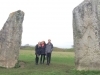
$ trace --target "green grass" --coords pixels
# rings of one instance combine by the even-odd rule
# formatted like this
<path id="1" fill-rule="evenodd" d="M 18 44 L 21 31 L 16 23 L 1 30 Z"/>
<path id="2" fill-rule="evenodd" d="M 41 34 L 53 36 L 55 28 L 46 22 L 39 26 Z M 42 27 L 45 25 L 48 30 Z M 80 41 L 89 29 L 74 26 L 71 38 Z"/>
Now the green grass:
<path id="1" fill-rule="evenodd" d="M 50 66 L 46 65 L 46 61 L 45 64 L 43 64 L 35 65 L 35 60 L 34 62 L 35 56 L 34 51 L 30 50 L 20 50 L 19 60 L 20 62 L 24 62 L 24 67 L 16 68 L 8 69 L 4 68 L 0 68 L 0 75 L 100 75 L 100 71 L 79 71 L 75 70 L 74 59 L 74 53 L 72 52 L 55 52 L 55 50 L 52 54 L 52 60 L 50 65 L 48 65 Z"/>

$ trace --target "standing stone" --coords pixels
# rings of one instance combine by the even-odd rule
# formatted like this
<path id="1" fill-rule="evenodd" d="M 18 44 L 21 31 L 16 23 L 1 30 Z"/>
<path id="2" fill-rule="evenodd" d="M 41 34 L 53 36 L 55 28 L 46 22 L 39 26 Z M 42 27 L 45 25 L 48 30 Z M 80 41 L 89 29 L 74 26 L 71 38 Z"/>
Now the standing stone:
<path id="1" fill-rule="evenodd" d="M 22 30 L 22 24 L 24 17 L 24 12 L 23 12 L 19 10 L 15 12 L 14 12 L 9 15 L 9 17 L 3 27 L 0 32 L 0 66 L 2 67 L 11 68 L 15 66 L 15 65 L 18 61 L 19 52 L 21 44 Z"/>
<path id="2" fill-rule="evenodd" d="M 75 57 L 75 63 L 77 70 L 100 70 L 100 0 L 84 0 L 83 3 L 82 3 L 74 9 L 73 14 L 73 25 L 74 41 Z"/>

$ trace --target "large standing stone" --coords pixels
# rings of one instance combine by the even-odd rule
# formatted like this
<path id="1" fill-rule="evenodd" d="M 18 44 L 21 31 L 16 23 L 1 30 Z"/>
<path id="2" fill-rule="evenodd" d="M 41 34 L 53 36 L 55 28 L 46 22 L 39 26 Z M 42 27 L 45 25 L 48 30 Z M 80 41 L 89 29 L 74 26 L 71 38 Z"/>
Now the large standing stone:
<path id="1" fill-rule="evenodd" d="M 75 56 L 75 60 L 76 68 L 79 70 L 100 70 L 100 0 L 84 0 L 84 2 L 82 3 L 74 9 L 73 14 L 73 24 L 74 40 Z"/>
<path id="2" fill-rule="evenodd" d="M 19 10 L 19 11 L 14 12 L 10 14 L 8 19 L 4 25 L 5 26 L 1 29 L 0 34 L 0 66 L 3 67 L 10 68 L 14 67 L 18 60 L 19 52 L 21 44 L 22 30 L 22 24 L 24 17 L 24 13 L 23 12 Z"/>

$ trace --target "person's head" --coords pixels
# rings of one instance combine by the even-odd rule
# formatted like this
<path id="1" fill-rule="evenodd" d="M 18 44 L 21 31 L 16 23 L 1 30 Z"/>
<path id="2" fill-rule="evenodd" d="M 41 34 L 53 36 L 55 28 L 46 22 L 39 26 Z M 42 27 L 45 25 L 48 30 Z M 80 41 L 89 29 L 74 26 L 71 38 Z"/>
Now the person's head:
<path id="1" fill-rule="evenodd" d="M 40 44 L 41 46 L 42 42 L 40 42 Z"/>
<path id="2" fill-rule="evenodd" d="M 43 44 L 46 44 L 45 41 L 42 41 Z"/>
<path id="3" fill-rule="evenodd" d="M 41 44 L 44 44 L 44 41 L 42 41 Z"/>
<path id="4" fill-rule="evenodd" d="M 38 46 L 42 45 L 41 44 L 41 42 L 38 42 Z"/>
<path id="5" fill-rule="evenodd" d="M 41 47 L 41 42 L 38 42 L 38 46 Z"/>
<path id="6" fill-rule="evenodd" d="M 51 41 L 52 40 L 48 39 L 48 43 L 51 43 Z"/>
<path id="7" fill-rule="evenodd" d="M 45 41 L 42 41 L 41 44 L 45 44 Z"/>

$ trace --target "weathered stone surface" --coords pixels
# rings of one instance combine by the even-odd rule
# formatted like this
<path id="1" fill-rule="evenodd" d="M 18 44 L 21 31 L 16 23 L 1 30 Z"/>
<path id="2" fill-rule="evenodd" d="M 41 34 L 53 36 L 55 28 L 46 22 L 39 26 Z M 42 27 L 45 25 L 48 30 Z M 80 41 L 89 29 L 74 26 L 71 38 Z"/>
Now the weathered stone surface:
<path id="1" fill-rule="evenodd" d="M 73 26 L 74 40 L 75 56 L 75 62 L 77 70 L 100 70 L 100 0 L 84 0 L 84 2 L 82 3 L 73 10 Z"/>
<path id="2" fill-rule="evenodd" d="M 14 12 L 9 15 L 9 17 L 3 27 L 0 32 L 0 66 L 3 67 L 10 68 L 14 67 L 18 60 L 20 46 L 21 44 L 22 29 L 22 24 L 24 17 L 24 13 L 22 11 L 18 10 L 19 11 Z"/>

